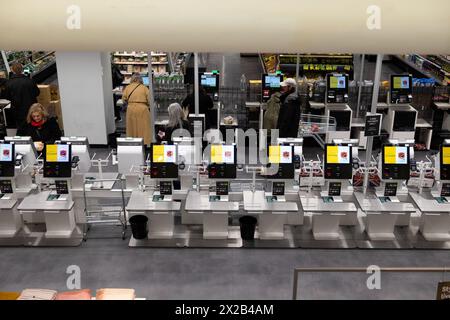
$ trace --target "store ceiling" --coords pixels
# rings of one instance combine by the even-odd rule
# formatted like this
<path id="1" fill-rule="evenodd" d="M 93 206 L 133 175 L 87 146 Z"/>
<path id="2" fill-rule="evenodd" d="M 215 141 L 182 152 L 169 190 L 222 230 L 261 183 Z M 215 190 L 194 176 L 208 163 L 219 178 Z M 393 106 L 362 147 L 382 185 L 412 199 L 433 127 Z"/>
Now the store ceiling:
<path id="1" fill-rule="evenodd" d="M 257 52 L 390 53 L 450 53 L 450 0 L 287 0 L 279 1 L 257 0 L 104 0 L 100 1 L 84 0 L 15 0 L 5 1 L 1 0 L 0 8 L 0 48 L 10 50 L 51 50 L 84 51 L 140 50 L 219 52 Z"/>

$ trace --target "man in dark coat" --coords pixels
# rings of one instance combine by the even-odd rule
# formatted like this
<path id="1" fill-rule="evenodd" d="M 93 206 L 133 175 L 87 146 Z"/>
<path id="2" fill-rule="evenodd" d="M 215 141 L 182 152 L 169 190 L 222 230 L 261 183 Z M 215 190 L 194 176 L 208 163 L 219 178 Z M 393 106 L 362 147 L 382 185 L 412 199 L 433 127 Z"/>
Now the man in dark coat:
<path id="1" fill-rule="evenodd" d="M 111 63 L 112 79 L 113 89 L 114 89 L 122 85 L 123 81 L 124 81 L 124 77 L 117 65 L 113 63 Z M 120 121 L 122 120 L 121 115 L 121 107 L 116 105 L 119 99 L 118 97 L 114 92 L 113 94 L 114 111 L 115 119 L 116 121 Z"/>
<path id="2" fill-rule="evenodd" d="M 279 138 L 297 137 L 298 135 L 299 124 L 301 111 L 300 106 L 300 100 L 298 95 L 296 92 L 296 82 L 293 78 L 289 78 L 281 83 L 282 94 L 280 98 L 281 104 L 280 110 L 278 118 L 277 127 L 279 130 Z"/>
<path id="3" fill-rule="evenodd" d="M 29 109 L 32 104 L 37 103 L 37 98 L 41 92 L 34 81 L 23 74 L 23 68 L 21 64 L 15 63 L 10 67 L 13 73 L 5 86 L 5 91 L 4 98 L 11 101 L 11 108 L 16 122 L 17 128 L 21 128 L 26 123 L 26 119 Z"/>
<path id="4" fill-rule="evenodd" d="M 205 131 L 218 123 L 211 117 L 216 113 L 211 110 L 214 106 L 212 98 L 208 95 L 203 87 L 199 85 L 199 113 L 205 115 Z M 195 115 L 195 91 L 186 97 L 182 102 L 182 107 L 189 110 L 189 114 Z"/>

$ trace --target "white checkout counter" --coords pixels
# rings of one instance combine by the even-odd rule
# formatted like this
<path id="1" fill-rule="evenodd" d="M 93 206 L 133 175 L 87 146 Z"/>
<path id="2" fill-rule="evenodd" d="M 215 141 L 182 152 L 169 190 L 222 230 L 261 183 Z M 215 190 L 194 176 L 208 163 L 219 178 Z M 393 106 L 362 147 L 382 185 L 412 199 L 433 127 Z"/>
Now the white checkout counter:
<path id="1" fill-rule="evenodd" d="M 140 191 L 133 191 L 127 206 L 126 207 L 128 214 L 128 219 L 135 215 L 143 215 L 148 217 L 148 239 L 169 239 L 173 237 L 174 227 L 174 213 L 180 211 L 181 203 L 173 201 L 153 201 L 153 191 L 148 191 L 144 192 Z"/>
<path id="2" fill-rule="evenodd" d="M 365 225 L 367 234 L 370 240 L 378 240 L 391 241 L 396 239 L 394 232 L 396 225 L 408 225 L 404 222 L 410 220 L 411 213 L 417 212 L 411 203 L 402 201 L 401 196 L 398 196 L 401 202 L 386 202 L 382 203 L 375 193 L 368 191 L 366 195 L 361 192 L 355 192 L 354 194 L 362 211 L 366 214 L 366 221 Z"/>
<path id="3" fill-rule="evenodd" d="M 299 192 L 300 202 L 304 213 L 312 213 L 312 231 L 315 240 L 340 240 L 339 226 L 342 224 L 343 220 L 348 214 L 357 216 L 358 210 L 353 202 L 324 202 L 323 197 L 302 191 Z"/>
<path id="4" fill-rule="evenodd" d="M 285 239 L 285 234 L 284 227 L 288 222 L 288 213 L 298 212 L 298 207 L 296 203 L 292 202 L 283 201 L 267 202 L 265 191 L 243 191 L 244 209 L 248 215 L 252 215 L 257 216 L 258 224 L 259 238 L 262 240 Z"/>
<path id="5" fill-rule="evenodd" d="M 72 245 L 76 246 L 80 244 L 82 240 L 82 233 L 76 225 L 74 210 L 74 202 L 70 198 L 66 200 L 47 200 L 52 191 L 43 191 L 38 193 L 30 195 L 24 199 L 17 208 L 21 214 L 39 215 L 44 216 L 46 231 L 42 234 L 30 231 L 25 225 L 25 238 L 32 241 L 25 241 L 25 245 L 30 245 L 35 246 L 48 244 L 46 242 L 41 243 L 41 240 L 55 239 L 50 245 Z"/>
<path id="6" fill-rule="evenodd" d="M 414 202 L 415 202 L 421 213 L 421 221 L 419 229 L 426 241 L 450 241 L 450 203 L 440 203 L 429 193 L 422 193 L 422 194 L 411 192 L 410 195 Z"/>
<path id="7" fill-rule="evenodd" d="M 210 201 L 208 191 L 203 192 L 190 191 L 186 199 L 185 209 L 187 216 L 191 215 L 202 216 L 203 232 L 203 239 L 227 239 L 229 235 L 228 224 L 228 219 L 229 213 L 239 211 L 239 202 L 223 201 Z"/>
<path id="8" fill-rule="evenodd" d="M 3 244 L 4 241 L 9 240 L 9 244 L 14 244 L 18 245 L 23 243 L 23 239 L 14 239 L 17 241 L 13 241 L 14 237 L 18 235 L 23 225 L 22 218 L 20 214 L 17 210 L 18 199 L 5 199 L 1 198 L 0 201 L 0 242 Z"/>

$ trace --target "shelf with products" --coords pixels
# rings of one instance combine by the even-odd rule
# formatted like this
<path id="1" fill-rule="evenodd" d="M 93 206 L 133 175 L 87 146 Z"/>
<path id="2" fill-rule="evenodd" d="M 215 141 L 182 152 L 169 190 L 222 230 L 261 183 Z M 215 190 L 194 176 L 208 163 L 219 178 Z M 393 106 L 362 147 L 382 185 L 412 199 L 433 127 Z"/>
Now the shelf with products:
<path id="1" fill-rule="evenodd" d="M 434 79 L 438 85 L 445 86 L 450 83 L 450 73 L 449 71 L 450 65 L 445 64 L 443 60 L 444 56 L 436 56 L 432 55 L 424 56 L 417 54 L 409 54 L 407 55 L 394 55 L 393 57 L 404 64 L 412 69 L 417 73 L 426 77 Z"/>
<path id="2" fill-rule="evenodd" d="M 112 61 L 118 66 L 122 73 L 125 77 L 124 83 L 126 84 L 129 80 L 133 72 L 134 73 L 139 73 L 142 75 L 148 74 L 148 53 L 141 51 L 117 51 L 112 54 Z M 168 73 L 168 58 L 166 53 L 156 52 L 151 52 L 151 62 L 153 71 L 155 74 Z"/>
<path id="3" fill-rule="evenodd" d="M 51 67 L 55 66 L 55 51 L 2 51 L 2 64 L 0 67 L 0 71 L 7 72 L 13 64 L 17 62 L 23 64 L 24 74 L 30 74 L 38 82 L 42 81 L 54 71 Z M 41 71 L 44 75 L 40 76 Z"/>
<path id="4" fill-rule="evenodd" d="M 352 54 L 319 54 L 305 53 L 303 54 L 299 54 L 299 61 L 300 69 L 299 67 L 300 76 L 305 76 L 308 78 L 323 78 L 327 73 L 336 72 L 349 74 L 351 80 L 353 79 L 354 67 Z M 284 73 L 296 74 L 297 54 L 279 54 L 279 69 Z"/>

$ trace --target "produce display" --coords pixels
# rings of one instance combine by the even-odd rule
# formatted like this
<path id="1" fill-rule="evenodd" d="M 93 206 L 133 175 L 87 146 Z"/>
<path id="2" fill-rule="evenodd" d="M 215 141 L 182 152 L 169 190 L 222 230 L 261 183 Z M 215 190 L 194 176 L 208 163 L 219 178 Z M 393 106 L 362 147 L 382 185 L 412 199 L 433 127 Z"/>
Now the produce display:
<path id="1" fill-rule="evenodd" d="M 9 67 L 13 64 L 17 62 L 22 64 L 24 68 L 24 73 L 33 76 L 37 74 L 55 63 L 55 51 L 46 52 L 48 51 L 3 51 L 1 55 L 6 57 L 6 61 L 1 60 L 0 71 L 7 71 L 6 65 L 7 63 Z"/>

